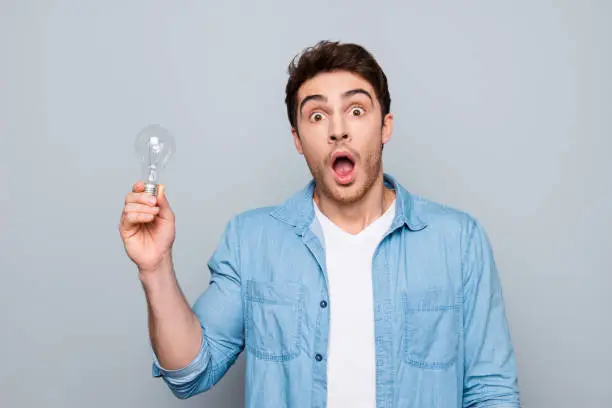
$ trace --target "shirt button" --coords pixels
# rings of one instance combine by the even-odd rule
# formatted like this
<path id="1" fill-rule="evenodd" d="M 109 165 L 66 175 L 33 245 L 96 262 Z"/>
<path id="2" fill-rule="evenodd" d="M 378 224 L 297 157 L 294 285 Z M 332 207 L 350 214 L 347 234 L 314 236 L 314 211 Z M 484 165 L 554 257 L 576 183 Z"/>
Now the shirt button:
<path id="1" fill-rule="evenodd" d="M 323 299 L 320 303 L 320 307 L 322 308 L 326 308 L 327 306 L 327 302 L 324 300 Z"/>
<path id="2" fill-rule="evenodd" d="M 323 358 L 321 354 L 317 353 L 316 355 L 315 353 L 315 357 L 316 361 L 320 361 L 318 362 L 322 361 L 322 357 Z"/>

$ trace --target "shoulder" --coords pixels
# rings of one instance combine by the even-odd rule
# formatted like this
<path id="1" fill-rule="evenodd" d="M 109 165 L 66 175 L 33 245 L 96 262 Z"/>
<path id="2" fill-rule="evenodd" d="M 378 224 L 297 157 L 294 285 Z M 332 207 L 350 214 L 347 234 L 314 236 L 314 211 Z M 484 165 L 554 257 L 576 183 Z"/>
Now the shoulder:
<path id="1" fill-rule="evenodd" d="M 411 210 L 429 227 L 439 230 L 446 230 L 450 231 L 467 229 L 471 228 L 478 223 L 475 217 L 467 211 L 444 203 L 438 202 L 416 194 L 410 193 L 410 197 L 412 202 L 412 206 Z"/>
<path id="2" fill-rule="evenodd" d="M 264 224 L 272 222 L 274 220 L 271 216 L 272 212 L 278 207 L 276 206 L 263 206 L 261 207 L 257 207 L 245 210 L 236 214 L 232 219 L 232 221 L 238 224 L 242 227 L 247 227 L 260 226 Z"/>
<path id="3" fill-rule="evenodd" d="M 459 242 L 460 246 L 465 247 L 468 243 L 474 239 L 488 241 L 487 233 L 480 220 L 469 211 L 427 198 L 417 194 L 412 193 L 408 193 L 410 202 L 410 212 L 426 226 L 425 229 L 436 236 L 447 242 Z"/>
<path id="4" fill-rule="evenodd" d="M 464 255 L 468 250 L 477 251 L 490 251 L 491 242 L 486 230 L 481 222 L 473 215 L 469 212 L 449 205 L 438 202 L 416 195 L 412 195 L 413 205 L 414 210 L 425 223 L 429 232 L 435 235 L 438 242 L 441 241 L 451 245 L 459 245 Z"/>
<path id="5" fill-rule="evenodd" d="M 257 241 L 270 236 L 270 234 L 275 235 L 282 234 L 288 230 L 288 226 L 282 223 L 273 215 L 279 207 L 272 205 L 252 208 L 242 211 L 236 214 L 230 219 L 229 223 L 240 237 L 242 241 L 246 240 L 250 242 L 254 240 Z"/>

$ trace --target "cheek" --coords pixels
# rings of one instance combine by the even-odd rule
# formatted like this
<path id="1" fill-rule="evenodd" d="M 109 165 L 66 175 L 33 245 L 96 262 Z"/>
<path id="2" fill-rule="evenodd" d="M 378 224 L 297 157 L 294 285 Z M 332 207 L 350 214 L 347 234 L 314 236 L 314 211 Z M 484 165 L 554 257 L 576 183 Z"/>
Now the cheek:
<path id="1" fill-rule="evenodd" d="M 326 155 L 321 149 L 317 149 L 309 148 L 308 149 L 304 149 L 304 156 L 307 162 L 311 165 L 318 166 L 323 165 L 325 160 Z"/>
<path id="2" fill-rule="evenodd" d="M 349 134 L 353 135 L 352 140 L 355 147 L 360 149 L 369 150 L 382 143 L 382 128 L 378 123 L 370 119 L 357 122 L 353 122 L 349 128 L 348 127 Z"/>
<path id="3" fill-rule="evenodd" d="M 328 126 L 326 122 L 322 122 L 318 123 L 308 123 L 301 127 L 301 135 L 306 139 L 312 141 L 318 141 L 323 137 L 327 135 L 328 130 Z"/>
<path id="4" fill-rule="evenodd" d="M 322 148 L 315 144 L 311 143 L 311 141 L 303 141 L 302 143 L 303 155 L 305 159 L 310 166 L 318 166 L 321 161 L 323 160 L 324 156 L 322 153 Z"/>
<path id="5" fill-rule="evenodd" d="M 300 134 L 301 143 L 305 154 L 316 154 L 327 149 L 328 146 L 326 133 L 322 126 L 318 126 L 316 127 L 310 127 L 302 130 Z"/>

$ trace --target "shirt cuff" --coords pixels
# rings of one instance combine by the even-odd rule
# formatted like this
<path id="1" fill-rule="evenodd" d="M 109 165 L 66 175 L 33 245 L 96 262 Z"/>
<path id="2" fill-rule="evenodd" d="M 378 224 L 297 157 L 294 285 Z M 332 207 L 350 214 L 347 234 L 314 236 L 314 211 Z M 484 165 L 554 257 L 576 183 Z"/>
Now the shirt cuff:
<path id="1" fill-rule="evenodd" d="M 200 349 L 200 350 L 194 359 L 187 366 L 174 370 L 164 369 L 159 362 L 159 361 L 153 350 L 152 353 L 153 358 L 152 375 L 155 377 L 163 377 L 170 382 L 176 385 L 186 383 L 192 381 L 205 370 L 210 357 L 208 349 L 204 345 L 204 337 Z"/>

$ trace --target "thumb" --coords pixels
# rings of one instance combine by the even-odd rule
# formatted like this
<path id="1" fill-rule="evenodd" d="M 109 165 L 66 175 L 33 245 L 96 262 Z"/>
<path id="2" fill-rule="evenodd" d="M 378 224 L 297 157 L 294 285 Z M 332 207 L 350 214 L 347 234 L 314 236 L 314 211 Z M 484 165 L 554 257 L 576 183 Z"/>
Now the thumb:
<path id="1" fill-rule="evenodd" d="M 159 216 L 163 219 L 169 220 L 173 218 L 173 214 L 169 203 L 165 194 L 165 185 L 161 183 L 158 187 L 157 196 L 157 204 L 160 209 Z"/>

